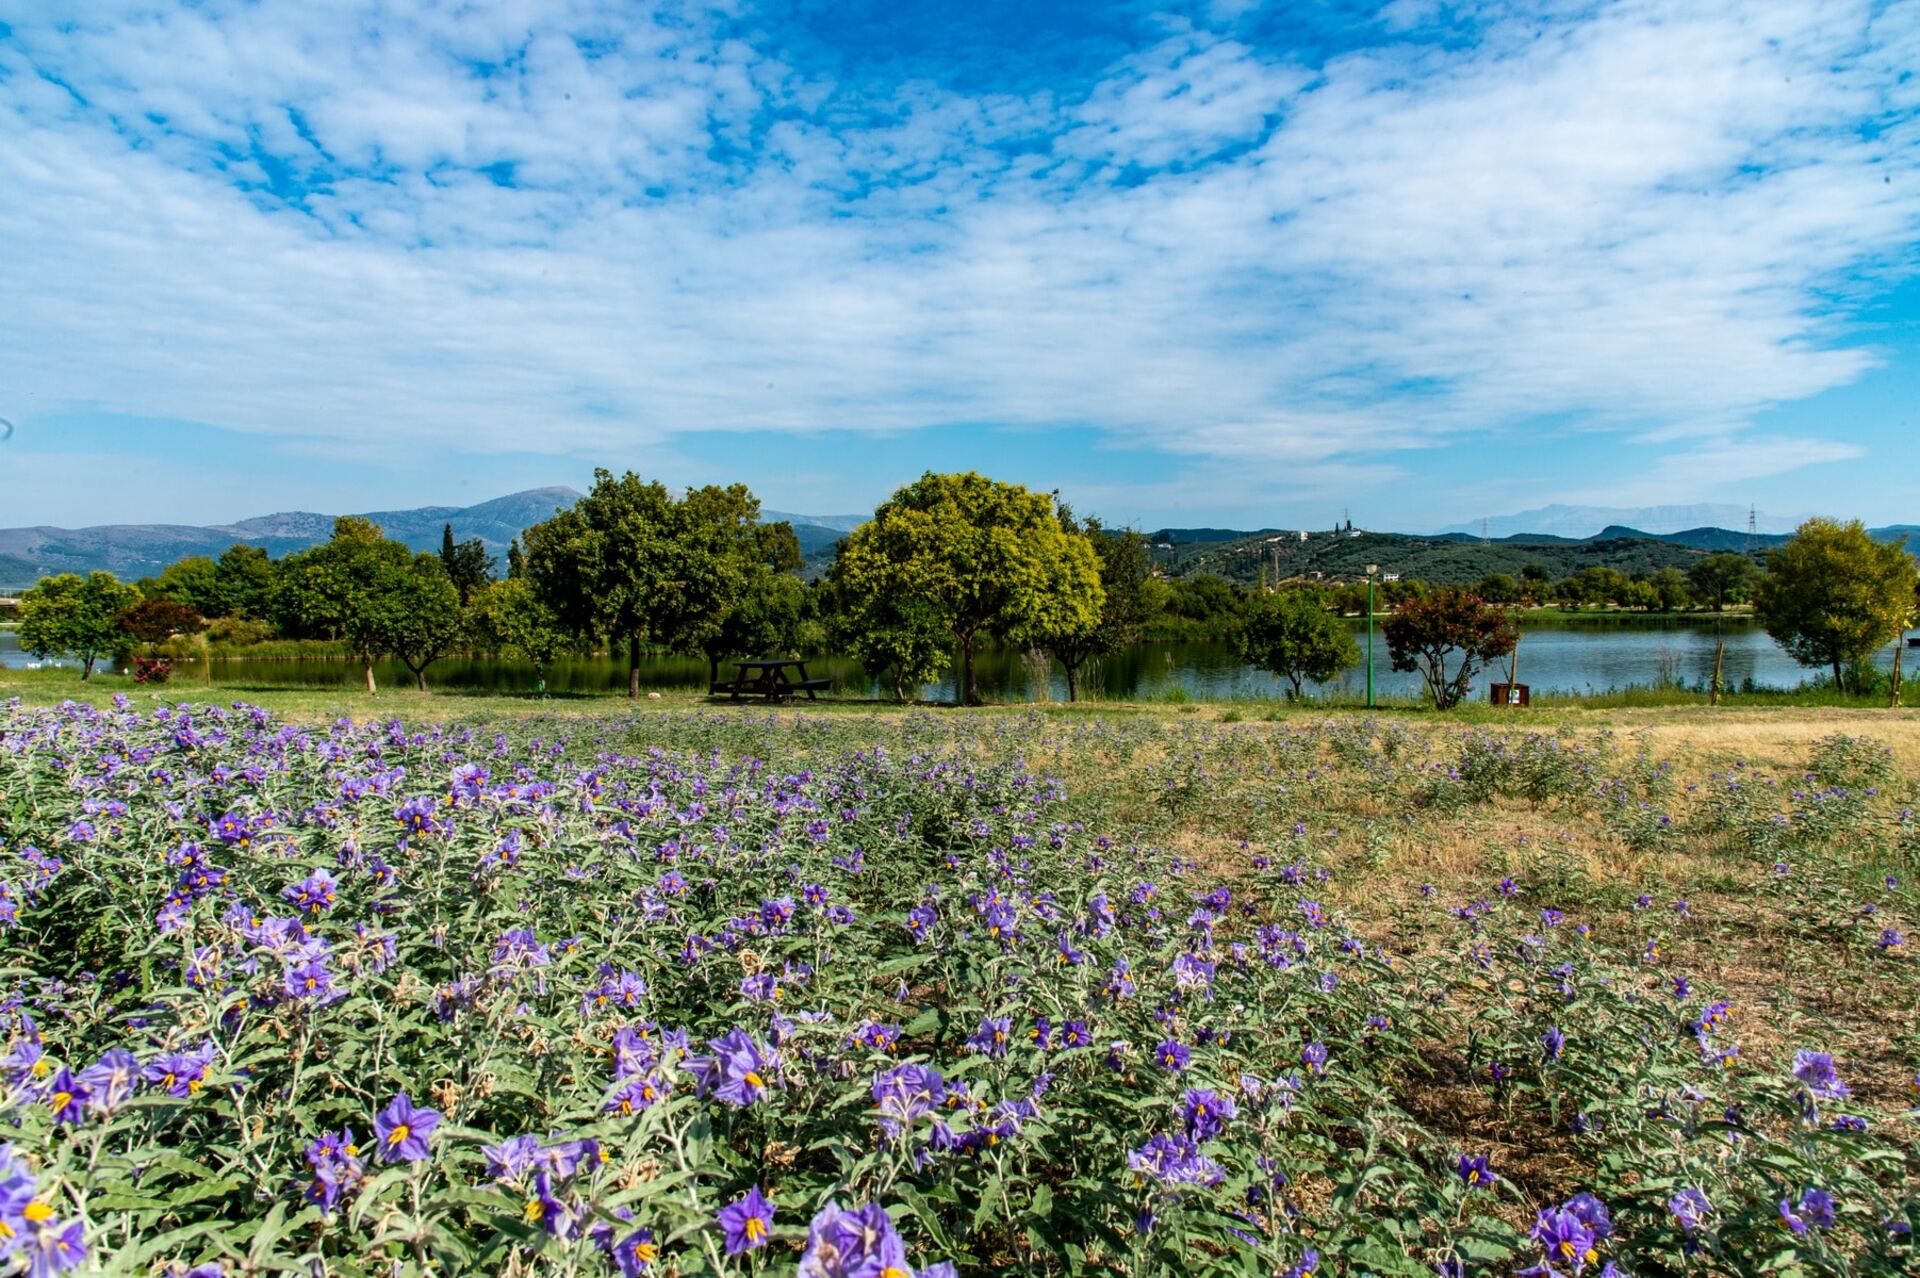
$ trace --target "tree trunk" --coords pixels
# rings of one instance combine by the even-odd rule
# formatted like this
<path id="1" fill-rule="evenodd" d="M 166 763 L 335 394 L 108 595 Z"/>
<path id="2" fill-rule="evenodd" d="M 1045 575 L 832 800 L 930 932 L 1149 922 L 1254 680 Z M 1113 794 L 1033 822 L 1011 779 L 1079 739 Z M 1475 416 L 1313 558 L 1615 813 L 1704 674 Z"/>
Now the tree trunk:
<path id="1" fill-rule="evenodd" d="M 893 669 L 892 680 L 896 704 L 905 704 L 907 700 L 904 683 L 900 667 L 896 665 Z"/>
<path id="2" fill-rule="evenodd" d="M 972 634 L 962 637 L 963 674 L 962 686 L 956 699 L 958 704 L 971 706 L 979 703 L 975 680 L 974 657 L 974 640 Z"/>
<path id="3" fill-rule="evenodd" d="M 640 643 L 637 633 L 629 636 L 628 658 L 629 662 L 628 687 L 628 699 L 638 699 L 640 695 Z"/>
<path id="4" fill-rule="evenodd" d="M 714 684 L 718 682 L 718 675 L 719 659 L 712 654 L 708 654 L 709 660 L 709 681 L 710 689 Z"/>
<path id="5" fill-rule="evenodd" d="M 1302 680 L 1300 676 L 1289 673 L 1288 677 L 1292 692 L 1291 701 L 1298 702 L 1302 697 Z"/>
<path id="6" fill-rule="evenodd" d="M 424 665 L 415 670 L 418 691 L 425 692 L 428 690 L 427 682 L 425 676 L 425 671 L 426 667 Z"/>
<path id="7" fill-rule="evenodd" d="M 1062 659 L 1062 664 L 1065 671 L 1068 695 L 1070 703 L 1077 700 L 1077 681 L 1078 663 Z"/>
<path id="8" fill-rule="evenodd" d="M 1847 689 L 1843 679 L 1842 664 L 1837 655 L 1832 661 L 1832 670 L 1836 691 L 1844 693 Z"/>
<path id="9" fill-rule="evenodd" d="M 82 682 L 90 681 L 93 671 L 96 659 L 94 655 L 89 653 L 83 656 L 83 665 Z"/>
<path id="10" fill-rule="evenodd" d="M 365 691 L 370 695 L 377 695 L 377 691 L 373 666 L 373 658 L 371 653 L 362 653 L 363 672 Z"/>

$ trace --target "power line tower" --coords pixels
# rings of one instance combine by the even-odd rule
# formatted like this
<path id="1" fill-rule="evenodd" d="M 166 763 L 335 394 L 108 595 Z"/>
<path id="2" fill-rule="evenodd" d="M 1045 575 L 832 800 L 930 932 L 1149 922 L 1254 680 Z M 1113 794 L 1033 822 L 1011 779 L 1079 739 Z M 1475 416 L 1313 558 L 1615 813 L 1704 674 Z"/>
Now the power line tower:
<path id="1" fill-rule="evenodd" d="M 1749 517 L 1747 524 L 1743 553 L 1750 555 L 1753 549 L 1757 536 L 1757 507 L 1750 504 Z"/>
<path id="2" fill-rule="evenodd" d="M 1482 538 L 1483 544 L 1490 544 L 1490 522 L 1488 517 L 1483 515 L 1482 522 Z"/>

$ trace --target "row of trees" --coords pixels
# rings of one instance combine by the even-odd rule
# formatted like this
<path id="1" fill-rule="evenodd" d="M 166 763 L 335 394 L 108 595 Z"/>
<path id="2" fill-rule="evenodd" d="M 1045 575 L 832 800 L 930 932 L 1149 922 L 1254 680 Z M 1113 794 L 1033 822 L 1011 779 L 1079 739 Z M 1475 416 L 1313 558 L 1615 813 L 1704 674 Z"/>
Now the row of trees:
<path id="1" fill-rule="evenodd" d="M 428 667 L 450 653 L 469 650 L 523 656 L 540 669 L 566 651 L 625 648 L 629 696 L 639 696 L 641 653 L 650 648 L 705 656 L 714 677 L 722 660 L 822 645 L 852 656 L 903 700 L 958 659 L 957 699 L 976 702 L 975 654 L 988 641 L 1041 651 L 1061 662 L 1073 698 L 1086 663 L 1171 627 L 1233 638 L 1245 658 L 1285 680 L 1293 697 L 1357 664 L 1359 652 L 1340 613 L 1356 610 L 1351 587 L 1248 593 L 1216 577 L 1167 582 L 1154 575 L 1143 538 L 1078 516 L 1055 497 L 973 474 L 928 474 L 897 492 L 843 542 L 825 579 L 807 585 L 792 528 L 760 522 L 759 501 L 742 485 L 696 488 L 677 497 L 661 484 L 601 470 L 584 499 L 530 529 L 509 550 L 504 579 L 481 541 L 457 542 L 448 526 L 439 554 L 416 554 L 362 517 L 340 518 L 329 541 L 275 561 L 253 546 L 181 561 L 133 588 L 104 573 L 48 577 L 22 600 L 21 643 L 29 651 L 78 655 L 86 678 L 99 657 L 197 630 L 210 619 L 228 637 L 324 638 L 349 649 L 373 692 L 377 659 L 398 658 L 424 689 Z M 1642 588 L 1718 608 L 1750 596 L 1761 621 L 1800 662 L 1828 669 L 1843 688 L 1915 612 L 1914 560 L 1901 549 L 1872 541 L 1860 526 L 1813 520 L 1771 557 L 1764 577 L 1742 555 L 1706 555 L 1688 575 L 1671 570 L 1640 582 L 1601 567 L 1550 585 L 1562 600 L 1625 602 Z M 1393 666 L 1420 673 L 1436 706 L 1456 704 L 1476 672 L 1509 653 L 1518 636 L 1513 609 L 1546 583 L 1493 576 L 1474 590 L 1395 582 L 1384 632 Z"/>

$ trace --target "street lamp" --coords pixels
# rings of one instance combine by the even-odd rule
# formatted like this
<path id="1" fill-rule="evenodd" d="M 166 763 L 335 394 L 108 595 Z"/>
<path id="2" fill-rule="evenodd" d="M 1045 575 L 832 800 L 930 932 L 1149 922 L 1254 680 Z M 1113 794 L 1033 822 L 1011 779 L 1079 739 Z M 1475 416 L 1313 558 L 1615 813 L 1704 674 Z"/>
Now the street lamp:
<path id="1" fill-rule="evenodd" d="M 1368 563 L 1366 569 L 1368 586 L 1367 605 L 1367 668 L 1366 701 L 1367 708 L 1372 709 L 1375 704 L 1374 681 L 1374 649 L 1373 640 L 1374 624 L 1373 620 L 1374 608 L 1374 580 L 1379 569 L 1377 564 Z"/>

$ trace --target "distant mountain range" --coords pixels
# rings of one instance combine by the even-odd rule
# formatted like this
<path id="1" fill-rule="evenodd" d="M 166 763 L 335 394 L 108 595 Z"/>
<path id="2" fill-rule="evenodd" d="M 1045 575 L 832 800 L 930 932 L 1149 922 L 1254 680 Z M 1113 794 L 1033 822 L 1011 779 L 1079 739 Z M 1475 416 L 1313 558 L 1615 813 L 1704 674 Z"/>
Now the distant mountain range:
<path id="1" fill-rule="evenodd" d="M 1357 530 L 1288 530 L 1160 529 L 1148 535 L 1155 563 L 1170 576 L 1218 575 L 1244 584 L 1291 578 L 1356 579 L 1370 562 L 1386 573 L 1438 583 L 1473 583 L 1494 572 L 1517 575 L 1536 567 L 1556 579 L 1590 567 L 1610 567 L 1632 574 L 1687 567 L 1709 552 L 1760 553 L 1787 540 L 1787 535 L 1702 526 L 1663 534 L 1621 525 L 1607 525 L 1591 536 L 1571 537 L 1532 532 L 1485 539 L 1460 531 L 1427 536 Z M 1904 542 L 1909 551 L 1920 553 L 1920 525 L 1897 525 L 1867 530 L 1880 539 Z"/>
<path id="2" fill-rule="evenodd" d="M 1347 535 L 1312 529 L 1303 543 L 1298 532 L 1278 529 L 1164 528 L 1149 534 L 1163 568 L 1178 575 L 1208 571 L 1256 581 L 1262 564 L 1291 571 L 1350 572 L 1354 563 L 1373 561 L 1430 581 L 1475 580 L 1486 571 L 1516 571 L 1530 561 L 1557 571 L 1596 562 L 1637 570 L 1685 562 L 1703 552 L 1761 550 L 1783 542 L 1793 522 L 1761 516 L 1755 537 L 1744 531 L 1746 511 L 1740 507 L 1704 505 L 1618 510 L 1596 507 L 1552 506 L 1486 521 L 1491 536 L 1483 546 L 1479 527 L 1458 526 L 1430 536 L 1368 532 Z M 106 569 L 127 580 L 149 576 L 188 554 L 216 556 L 237 542 L 260 546 L 276 557 L 324 541 L 331 533 L 334 515 L 309 512 L 282 512 L 215 526 L 155 524 L 0 529 L 0 594 L 21 588 L 48 574 Z M 363 513 L 414 550 L 437 550 L 446 524 L 460 541 L 477 537 L 502 560 L 510 540 L 581 497 L 568 486 L 533 488 L 467 507 L 435 506 Z M 816 515 L 766 510 L 763 519 L 793 524 L 810 576 L 825 570 L 840 539 L 869 517 L 863 514 Z M 1894 525 L 1869 531 L 1920 552 L 1920 525 Z M 1702 514 L 1738 515 L 1737 528 L 1694 517 Z"/>
<path id="3" fill-rule="evenodd" d="M 1663 535 L 1709 528 L 1745 530 L 1751 509 L 1722 502 L 1633 508 L 1617 508 L 1556 504 L 1512 514 L 1488 517 L 1484 522 L 1484 534 L 1494 539 L 1527 534 L 1545 534 L 1577 540 L 1605 535 L 1607 528 L 1619 528 Z M 1755 512 L 1756 531 L 1769 534 L 1789 534 L 1804 520 Z M 1478 537 L 1483 533 L 1482 520 L 1443 527 L 1438 534 L 1463 533 Z"/>
<path id="4" fill-rule="evenodd" d="M 217 556 L 236 542 L 260 546 L 275 557 L 319 543 L 330 536 L 335 515 L 298 511 L 258 516 L 227 525 L 201 526 L 162 524 L 108 525 L 69 529 L 46 526 L 0 529 L 0 589 L 17 589 L 51 573 L 108 570 L 129 581 L 158 573 L 167 565 L 189 555 Z M 478 538 L 503 561 L 508 544 L 528 527 L 577 502 L 581 494 L 565 485 L 530 489 L 468 507 L 430 506 L 407 510 L 361 512 L 415 551 L 438 550 L 444 527 L 450 524 L 457 539 Z M 764 520 L 792 522 L 810 570 L 825 564 L 838 540 L 867 516 L 813 516 L 766 511 Z"/>

